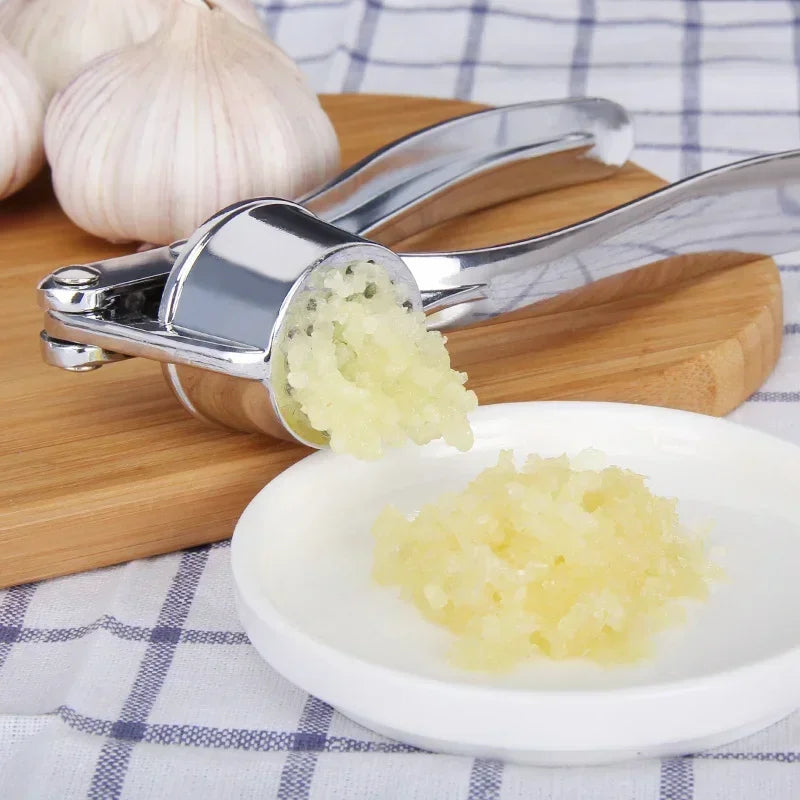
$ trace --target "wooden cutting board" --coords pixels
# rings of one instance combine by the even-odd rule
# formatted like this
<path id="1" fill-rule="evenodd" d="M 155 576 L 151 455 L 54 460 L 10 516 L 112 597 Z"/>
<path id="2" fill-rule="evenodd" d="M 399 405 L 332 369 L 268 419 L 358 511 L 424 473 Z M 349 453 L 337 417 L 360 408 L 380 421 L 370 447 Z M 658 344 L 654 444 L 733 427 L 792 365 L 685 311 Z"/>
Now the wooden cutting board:
<path id="1" fill-rule="evenodd" d="M 75 375 L 44 366 L 37 350 L 42 313 L 36 307 L 35 284 L 56 265 L 86 262 L 127 252 L 79 231 L 59 211 L 45 174 L 36 184 L 0 204 L 0 261 L 3 315 L 0 456 L 0 587 L 65 574 L 226 538 L 245 505 L 266 482 L 309 451 L 290 443 L 205 427 L 185 413 L 172 398 L 157 364 L 138 359 Z M 467 369 L 481 402 L 563 398 L 628 401 L 676 407 L 720 415 L 734 408 L 758 387 L 774 366 L 782 338 L 780 277 L 769 259 L 696 277 L 697 272 L 712 266 L 707 257 L 658 266 L 512 315 L 503 320 L 450 334 L 450 347 L 456 366 Z M 519 238 L 572 223 L 656 189 L 664 182 L 631 163 L 612 179 L 549 193 L 476 214 L 416 237 L 412 244 L 425 249 L 466 247 Z M 340 135 L 345 163 L 351 163 L 381 144 L 423 126 L 476 108 L 463 102 L 373 96 L 331 96 L 322 99 Z"/>

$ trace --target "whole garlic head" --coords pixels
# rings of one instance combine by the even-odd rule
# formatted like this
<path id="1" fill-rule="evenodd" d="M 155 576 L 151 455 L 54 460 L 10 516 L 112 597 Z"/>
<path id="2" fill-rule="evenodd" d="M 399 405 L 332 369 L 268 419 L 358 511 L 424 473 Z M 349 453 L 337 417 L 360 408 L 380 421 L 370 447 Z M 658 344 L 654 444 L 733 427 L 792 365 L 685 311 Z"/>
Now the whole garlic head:
<path id="1" fill-rule="evenodd" d="M 38 173 L 44 162 L 42 131 L 45 109 L 44 95 L 30 67 L 11 45 L 0 36 L 0 137 L 0 200 L 21 188 Z"/>
<path id="2" fill-rule="evenodd" d="M 29 61 L 49 97 L 67 84 L 84 65 L 106 52 L 144 40 L 155 33 L 174 0 L 5 0 L 0 6 L 0 31 Z M 219 5 L 245 23 L 260 30 L 261 22 L 251 0 L 222 0 Z"/>
<path id="3" fill-rule="evenodd" d="M 141 44 L 110 53 L 92 63 L 50 103 L 45 125 L 45 148 L 52 170 L 55 192 L 64 211 L 81 228 L 112 241 L 141 241 L 163 245 L 187 236 L 214 212 L 232 203 L 260 195 L 295 198 L 328 179 L 338 166 L 339 147 L 332 125 L 294 63 L 265 36 L 218 9 L 211 0 L 179 0 L 157 34 Z"/>

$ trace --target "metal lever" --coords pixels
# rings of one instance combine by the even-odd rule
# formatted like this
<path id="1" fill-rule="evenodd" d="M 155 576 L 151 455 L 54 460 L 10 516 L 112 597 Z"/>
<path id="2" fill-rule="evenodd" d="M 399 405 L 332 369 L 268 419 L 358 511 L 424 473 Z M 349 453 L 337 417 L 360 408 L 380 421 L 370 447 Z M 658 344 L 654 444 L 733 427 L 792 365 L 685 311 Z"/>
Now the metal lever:
<path id="1" fill-rule="evenodd" d="M 424 295 L 438 291 L 455 299 L 446 310 L 429 318 L 429 327 L 461 326 L 509 312 L 606 278 L 676 256 L 703 253 L 725 254 L 712 263 L 716 269 L 759 258 L 800 251 L 800 150 L 755 157 L 693 176 L 609 211 L 554 232 L 511 243 L 450 253 L 400 254 Z M 469 294 L 474 302 L 460 303 L 461 292 Z"/>
<path id="2" fill-rule="evenodd" d="M 617 104 L 601 99 L 578 99 L 547 103 L 537 102 L 481 111 L 429 127 L 382 148 L 299 202 L 307 209 L 348 234 L 378 236 L 389 244 L 461 214 L 522 196 L 607 177 L 626 161 L 632 146 L 632 131 L 626 112 Z M 58 270 L 39 284 L 40 304 L 47 313 L 42 354 L 48 363 L 70 370 L 92 369 L 127 356 L 139 355 L 166 361 L 175 361 L 248 375 L 248 364 L 261 362 L 264 355 L 254 348 L 212 346 L 196 331 L 180 333 L 167 329 L 157 315 L 165 286 L 186 241 L 142 253 Z M 203 226 L 201 238 L 214 235 L 231 218 L 264 199 L 225 208 Z M 435 289 L 435 296 L 452 294 Z"/>
<path id="3" fill-rule="evenodd" d="M 297 201 L 321 219 L 347 232 L 373 239 L 390 246 L 421 231 L 476 210 L 534 194 L 608 177 L 626 162 L 633 148 L 633 129 L 626 111 L 613 101 L 597 98 L 582 98 L 551 102 L 534 102 L 489 109 L 444 122 L 405 137 L 372 154 L 317 191 Z"/>

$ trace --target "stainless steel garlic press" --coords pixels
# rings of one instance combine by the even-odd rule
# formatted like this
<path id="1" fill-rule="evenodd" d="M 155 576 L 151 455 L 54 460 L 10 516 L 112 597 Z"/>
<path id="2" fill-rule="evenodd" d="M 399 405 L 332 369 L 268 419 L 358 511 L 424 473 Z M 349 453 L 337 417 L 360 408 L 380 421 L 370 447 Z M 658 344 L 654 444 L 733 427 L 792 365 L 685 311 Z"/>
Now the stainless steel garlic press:
<path id="1" fill-rule="evenodd" d="M 482 111 L 427 128 L 382 148 L 314 193 L 296 202 L 275 198 L 259 198 L 235 204 L 215 214 L 186 241 L 121 258 L 58 268 L 39 284 L 39 297 L 46 316 L 40 343 L 47 363 L 80 372 L 136 355 L 160 361 L 177 399 L 194 415 L 244 430 L 256 430 L 322 448 L 326 436 L 284 416 L 278 393 L 273 390 L 272 356 L 283 337 L 286 313 L 314 270 L 373 259 L 407 287 L 414 307 L 427 312 L 430 327 L 449 328 L 489 318 L 617 274 L 678 255 L 705 252 L 742 256 L 773 255 L 800 250 L 800 150 L 758 157 L 697 175 L 580 223 L 525 240 L 449 253 L 395 253 L 387 246 L 448 219 L 521 196 L 610 176 L 626 161 L 632 146 L 631 123 L 622 107 L 603 99 L 581 99 L 550 103 L 531 103 Z M 380 245 L 363 237 L 378 236 L 387 244 Z"/>

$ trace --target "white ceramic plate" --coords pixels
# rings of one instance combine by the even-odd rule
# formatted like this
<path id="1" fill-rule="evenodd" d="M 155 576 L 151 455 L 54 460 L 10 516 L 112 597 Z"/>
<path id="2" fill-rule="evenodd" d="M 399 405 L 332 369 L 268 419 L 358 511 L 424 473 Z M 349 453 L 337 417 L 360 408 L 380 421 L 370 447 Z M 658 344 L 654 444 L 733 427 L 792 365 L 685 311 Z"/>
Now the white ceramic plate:
<path id="1" fill-rule="evenodd" d="M 233 538 L 232 561 L 241 618 L 251 641 L 266 660 L 286 678 L 373 730 L 424 748 L 544 764 L 593 763 L 694 751 L 731 741 L 773 723 L 800 706 L 800 447 L 723 420 L 665 409 L 618 404 L 552 402 L 483 406 L 474 413 L 475 448 L 463 455 L 440 443 L 394 451 L 375 464 L 319 452 L 294 465 L 262 490 L 241 516 Z M 716 585 L 709 603 L 692 605 L 687 626 L 661 635 L 657 656 L 642 666 L 604 668 L 590 663 L 537 660 L 508 675 L 488 676 L 457 670 L 445 661 L 450 634 L 426 621 L 393 591 L 371 583 L 371 522 L 388 501 L 410 512 L 447 489 L 459 488 L 509 446 L 519 454 L 574 454 L 590 446 L 605 451 L 611 462 L 649 475 L 652 490 L 678 498 L 684 521 L 713 520 L 712 543 L 722 545 L 728 581 Z"/>

